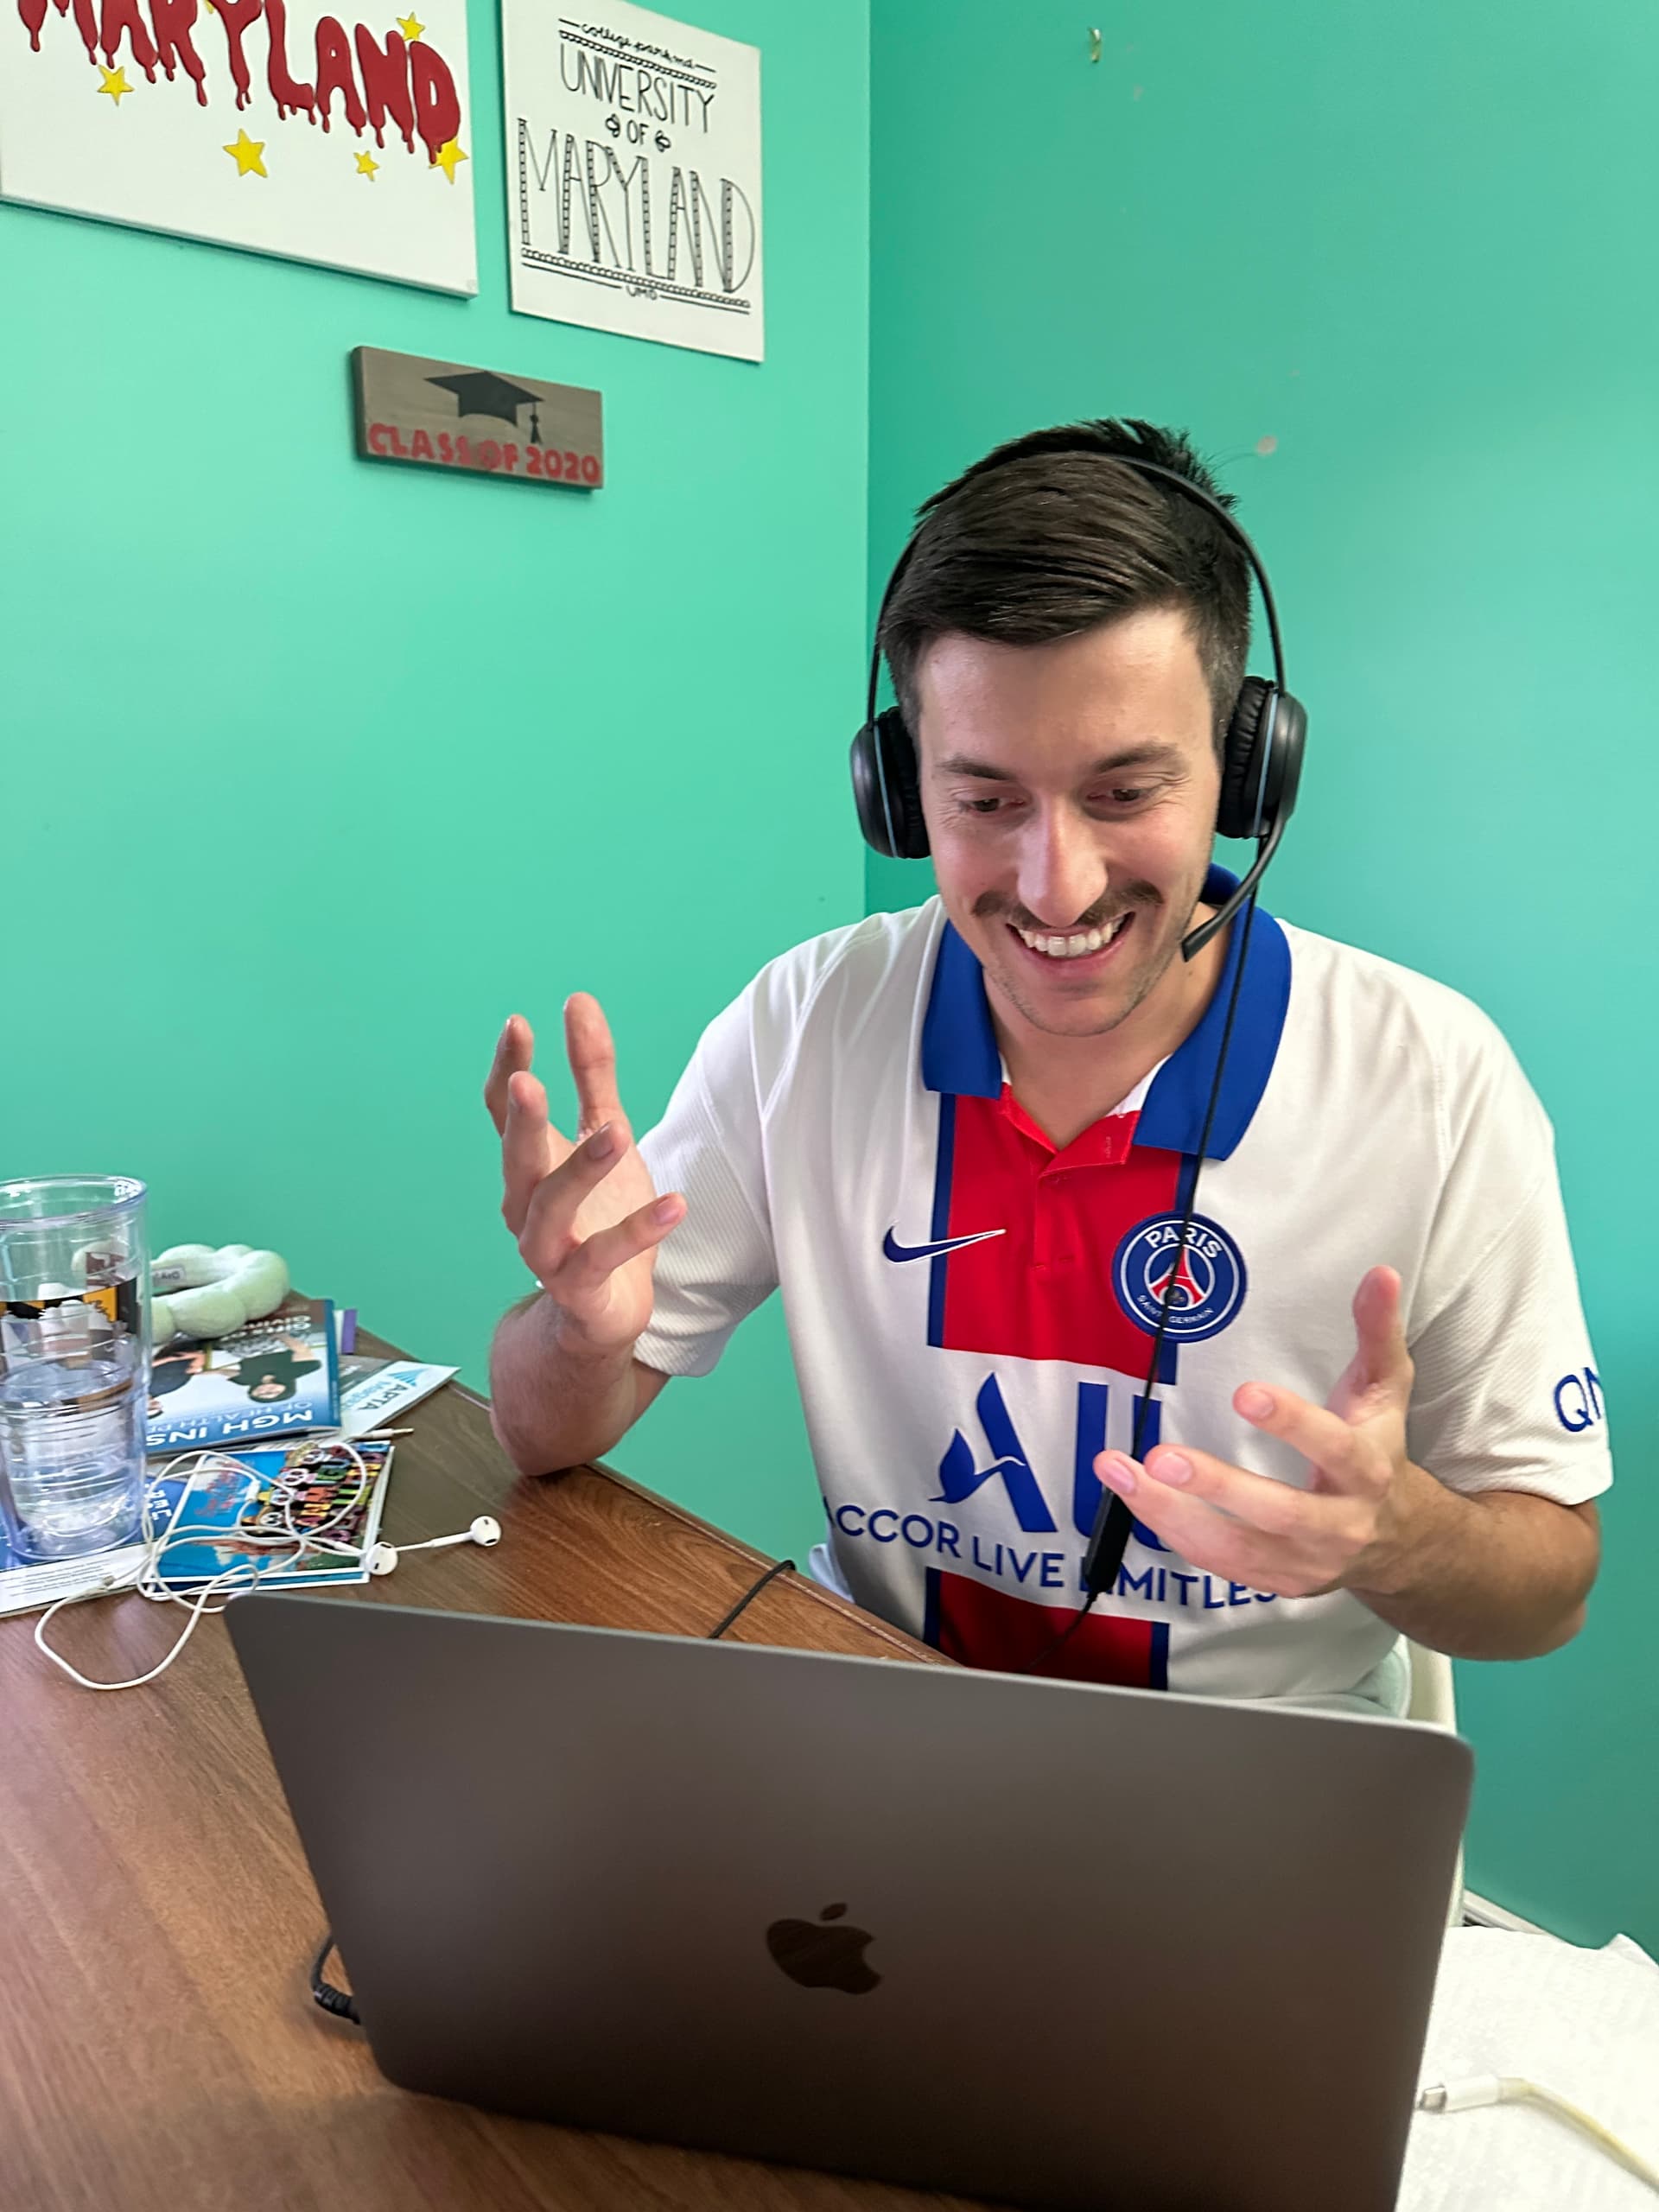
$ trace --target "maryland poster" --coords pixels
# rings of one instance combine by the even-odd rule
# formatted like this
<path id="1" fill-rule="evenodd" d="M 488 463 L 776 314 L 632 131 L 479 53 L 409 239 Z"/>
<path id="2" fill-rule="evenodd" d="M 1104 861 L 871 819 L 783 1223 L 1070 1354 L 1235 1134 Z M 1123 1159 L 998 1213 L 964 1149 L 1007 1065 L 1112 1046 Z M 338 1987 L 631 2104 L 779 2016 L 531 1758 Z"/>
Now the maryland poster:
<path id="1" fill-rule="evenodd" d="M 360 0 L 335 15 L 313 0 L 0 0 L 0 197 L 454 292 L 477 290 L 464 0 L 401 0 L 410 14 L 391 14 L 399 0 Z"/>

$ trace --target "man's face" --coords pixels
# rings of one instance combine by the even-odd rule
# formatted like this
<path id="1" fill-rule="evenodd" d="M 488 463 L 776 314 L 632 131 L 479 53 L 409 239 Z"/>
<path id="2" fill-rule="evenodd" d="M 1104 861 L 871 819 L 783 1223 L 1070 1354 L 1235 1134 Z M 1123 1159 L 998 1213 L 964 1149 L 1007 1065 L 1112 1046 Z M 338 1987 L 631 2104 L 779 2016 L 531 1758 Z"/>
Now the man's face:
<path id="1" fill-rule="evenodd" d="M 995 1010 L 1052 1036 L 1086 1037 L 1114 1030 L 1152 991 L 1175 957 L 1204 884 L 1213 836 L 1219 785 L 1211 694 L 1183 613 L 1145 610 L 1053 644 L 1017 647 L 949 632 L 933 641 L 917 668 L 922 798 L 938 886 L 949 918 L 982 964 Z"/>

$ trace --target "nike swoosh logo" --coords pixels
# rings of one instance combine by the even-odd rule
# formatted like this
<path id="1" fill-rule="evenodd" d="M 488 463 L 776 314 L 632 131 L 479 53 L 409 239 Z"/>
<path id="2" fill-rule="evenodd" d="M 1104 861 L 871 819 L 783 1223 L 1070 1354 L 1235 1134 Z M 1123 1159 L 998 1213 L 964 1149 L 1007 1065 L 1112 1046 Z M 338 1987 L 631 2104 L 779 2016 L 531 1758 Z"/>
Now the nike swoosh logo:
<path id="1" fill-rule="evenodd" d="M 893 1230 L 889 1229 L 884 1240 L 883 1253 L 889 1261 L 899 1263 L 935 1256 L 1004 1234 L 1006 1230 L 998 1229 L 941 1240 L 914 1247 L 901 1246 L 897 1242 Z"/>

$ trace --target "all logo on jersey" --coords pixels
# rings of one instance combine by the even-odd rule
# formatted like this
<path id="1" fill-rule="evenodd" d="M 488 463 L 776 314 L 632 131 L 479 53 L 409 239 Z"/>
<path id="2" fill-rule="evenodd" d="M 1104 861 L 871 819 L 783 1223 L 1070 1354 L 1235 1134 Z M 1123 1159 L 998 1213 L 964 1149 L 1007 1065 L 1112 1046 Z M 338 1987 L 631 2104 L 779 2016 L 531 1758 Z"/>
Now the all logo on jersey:
<path id="1" fill-rule="evenodd" d="M 975 1452 L 960 1429 L 956 1430 L 939 1466 L 941 1487 L 933 1502 L 959 1504 L 973 1496 L 988 1481 L 1000 1477 L 1022 1531 L 1053 1533 L 1057 1526 L 1006 1405 L 995 1373 L 988 1376 L 976 1398 L 976 1410 L 993 1456 L 988 1466 L 976 1466 Z"/>
<path id="2" fill-rule="evenodd" d="M 988 1464 L 982 1466 L 964 1433 L 957 1427 L 938 1466 L 940 1487 L 929 1502 L 960 1506 L 995 1478 L 1000 1479 L 1020 1529 L 1027 1534 L 1056 1532 L 1057 1524 L 1031 1460 L 1015 1427 L 996 1374 L 988 1374 L 976 1395 L 976 1412 L 990 1452 Z M 1087 1537 L 1092 1531 L 1104 1491 L 1093 1464 L 1107 1446 L 1109 1388 L 1105 1382 L 1083 1382 L 1077 1390 L 1073 1460 L 1072 1518 L 1077 1535 Z M 1162 1403 L 1152 1398 L 1134 1429 L 1142 1457 L 1160 1440 Z M 1134 1528 L 1140 1541 L 1154 1549 L 1165 1549 L 1160 1539 L 1136 1521 Z"/>
<path id="3" fill-rule="evenodd" d="M 1179 1343 L 1199 1342 L 1217 1334 L 1236 1319 L 1247 1293 L 1247 1273 L 1237 1243 L 1213 1220 L 1194 1214 L 1183 1245 L 1181 1214 L 1169 1211 L 1140 1223 L 1122 1237 L 1113 1260 L 1113 1275 L 1117 1298 L 1124 1312 L 1149 1334 L 1156 1333 L 1166 1296 L 1169 1306 L 1166 1338 Z"/>

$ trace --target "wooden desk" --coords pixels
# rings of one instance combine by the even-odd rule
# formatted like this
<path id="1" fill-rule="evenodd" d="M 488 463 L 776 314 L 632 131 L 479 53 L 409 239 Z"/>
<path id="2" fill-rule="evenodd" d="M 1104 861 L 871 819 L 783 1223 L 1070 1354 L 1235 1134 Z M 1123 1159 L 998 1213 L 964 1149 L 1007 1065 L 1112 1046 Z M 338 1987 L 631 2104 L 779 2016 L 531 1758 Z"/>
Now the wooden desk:
<path id="1" fill-rule="evenodd" d="M 358 2030 L 325 2017 L 308 1996 L 308 1973 L 321 1914 L 220 1619 L 206 1619 L 177 1662 L 148 1688 L 97 1696 L 50 1667 L 32 1645 L 34 1615 L 0 1622 L 0 2208 L 9 2212 L 524 2212 L 720 2207 L 722 2212 L 885 2212 L 963 2201 L 496 2117 L 394 2089 L 378 2075 Z M 493 1443 L 484 1402 L 454 1383 L 408 1417 L 415 1433 L 397 1443 L 385 1529 L 394 1543 L 457 1530 L 486 1510 L 502 1522 L 502 1545 L 415 1554 L 359 1599 L 690 1634 L 705 1633 L 766 1567 L 764 1556 L 603 1468 L 580 1469 L 555 1482 L 521 1482 Z M 937 1655 L 793 1574 L 770 1585 L 728 1633 L 736 1639 L 938 1663 Z M 178 1633 L 184 1614 L 128 1596 L 67 1609 L 52 1622 L 53 1642 L 87 1675 L 116 1680 L 144 1672 Z"/>

